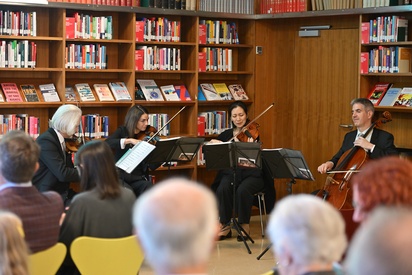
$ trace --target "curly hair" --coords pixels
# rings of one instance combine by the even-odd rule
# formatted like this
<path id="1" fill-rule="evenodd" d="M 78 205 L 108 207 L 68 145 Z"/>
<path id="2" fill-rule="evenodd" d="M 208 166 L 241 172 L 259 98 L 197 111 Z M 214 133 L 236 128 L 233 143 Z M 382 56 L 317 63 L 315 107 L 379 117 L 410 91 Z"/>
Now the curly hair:
<path id="1" fill-rule="evenodd" d="M 365 212 L 369 212 L 378 205 L 397 206 L 412 206 L 412 162 L 406 159 L 392 156 L 369 161 L 362 169 L 361 172 L 352 177 L 352 183 L 354 187 L 356 186 L 363 209 Z"/>

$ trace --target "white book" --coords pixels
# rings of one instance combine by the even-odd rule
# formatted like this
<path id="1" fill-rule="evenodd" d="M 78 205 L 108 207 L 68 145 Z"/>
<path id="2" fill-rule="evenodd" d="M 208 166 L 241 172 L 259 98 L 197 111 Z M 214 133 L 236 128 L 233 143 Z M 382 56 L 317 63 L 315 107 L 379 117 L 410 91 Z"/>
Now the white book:
<path id="1" fill-rule="evenodd" d="M 80 100 L 83 101 L 96 101 L 96 99 L 88 83 L 79 83 L 74 85 L 80 97 Z"/>
<path id="2" fill-rule="evenodd" d="M 162 94 L 159 88 L 154 80 L 146 79 L 137 79 L 136 81 L 137 83 L 140 87 L 146 98 L 146 100 L 151 101 L 164 101 Z"/>
<path id="3" fill-rule="evenodd" d="M 130 101 L 132 100 L 129 92 L 124 82 L 111 82 L 110 81 L 109 86 L 117 102 L 118 101 Z"/>
<path id="4" fill-rule="evenodd" d="M 163 86 L 160 86 L 160 90 L 161 90 L 166 101 L 180 101 L 179 95 L 177 93 L 174 87 L 174 85 L 167 85 Z"/>
<path id="5" fill-rule="evenodd" d="M 45 102 L 60 102 L 60 99 L 55 87 L 53 83 L 49 83 L 51 84 L 43 84 L 39 85 L 39 88 L 43 96 Z"/>
<path id="6" fill-rule="evenodd" d="M 218 94 L 212 84 L 208 83 L 204 83 L 200 84 L 201 89 L 206 99 L 209 101 L 221 100 L 220 96 Z"/>
<path id="7" fill-rule="evenodd" d="M 113 95 L 112 94 L 107 84 L 94 84 L 93 87 L 100 101 L 114 101 Z"/>

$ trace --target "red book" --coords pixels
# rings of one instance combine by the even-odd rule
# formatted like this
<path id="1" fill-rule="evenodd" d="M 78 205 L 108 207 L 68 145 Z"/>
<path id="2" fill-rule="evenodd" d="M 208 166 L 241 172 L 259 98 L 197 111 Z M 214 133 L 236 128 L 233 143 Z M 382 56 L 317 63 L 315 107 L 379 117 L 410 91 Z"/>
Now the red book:
<path id="1" fill-rule="evenodd" d="M 19 90 L 16 84 L 17 83 L 1 83 L 1 87 L 2 89 L 7 102 L 23 102 L 23 100 Z"/>
<path id="2" fill-rule="evenodd" d="M 361 44 L 366 44 L 370 43 L 369 38 L 370 40 L 370 23 L 368 22 L 363 22 L 361 25 Z"/>
<path id="3" fill-rule="evenodd" d="M 135 70 L 138 71 L 143 71 L 144 69 L 144 49 L 137 49 L 139 50 L 135 50 Z"/>
<path id="4" fill-rule="evenodd" d="M 390 88 L 392 84 L 390 83 L 376 83 L 375 85 L 370 92 L 367 98 L 372 102 L 374 106 L 378 106 L 380 102 L 383 98 L 388 89 Z"/>
<path id="5" fill-rule="evenodd" d="M 73 17 L 66 17 L 66 39 L 74 39 L 75 37 L 75 18 Z"/>
<path id="6" fill-rule="evenodd" d="M 189 92 L 184 84 L 180 85 L 174 85 L 175 90 L 179 97 L 181 101 L 191 101 L 191 98 Z"/>
<path id="7" fill-rule="evenodd" d="M 206 44 L 206 32 L 207 30 L 206 25 L 202 24 L 199 24 L 199 40 L 198 38 L 199 44 Z"/>
<path id="8" fill-rule="evenodd" d="M 205 117 L 203 116 L 198 116 L 197 132 L 197 136 L 205 136 L 205 126 L 206 122 L 205 121 Z"/>
<path id="9" fill-rule="evenodd" d="M 199 52 L 198 55 L 199 68 L 199 72 L 205 72 L 206 70 L 206 52 Z"/>
<path id="10" fill-rule="evenodd" d="M 145 25 L 145 21 L 136 21 L 135 26 L 136 40 L 137 42 L 141 42 L 144 41 L 144 33 Z"/>
<path id="11" fill-rule="evenodd" d="M 360 63 L 360 73 L 363 74 L 367 74 L 369 71 L 369 52 L 361 52 Z"/>

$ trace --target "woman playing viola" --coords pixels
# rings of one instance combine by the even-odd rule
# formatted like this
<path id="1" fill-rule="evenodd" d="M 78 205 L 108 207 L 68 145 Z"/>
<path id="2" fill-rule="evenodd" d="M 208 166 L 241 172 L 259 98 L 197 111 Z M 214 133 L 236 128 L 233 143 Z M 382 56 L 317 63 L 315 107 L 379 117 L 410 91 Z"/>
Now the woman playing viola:
<path id="1" fill-rule="evenodd" d="M 238 221 L 246 232 L 249 232 L 249 226 L 252 204 L 253 206 L 254 194 L 264 189 L 264 182 L 261 170 L 257 168 L 236 168 L 235 174 L 236 178 L 235 186 L 236 188 L 235 198 L 236 204 L 235 211 L 238 216 Z M 219 171 L 213 183 L 212 187 L 217 193 L 219 213 L 221 229 L 218 234 L 219 240 L 231 237 L 231 232 L 230 221 L 232 217 L 233 207 L 233 183 L 234 173 L 232 169 L 224 169 Z M 225 142 L 230 140 L 239 141 L 238 135 L 248 123 L 247 108 L 243 102 L 239 101 L 234 101 L 229 107 L 229 113 L 233 128 L 227 130 L 221 133 L 216 139 L 212 139 L 211 142 Z M 259 141 L 259 137 L 256 127 L 253 134 L 242 141 L 255 142 Z M 238 235 L 238 242 L 243 240 Z"/>
<path id="2" fill-rule="evenodd" d="M 134 105 L 127 112 L 124 125 L 119 127 L 113 134 L 106 139 L 106 141 L 114 151 L 116 161 L 120 159 L 127 151 L 130 148 L 142 141 L 141 137 L 145 137 L 151 134 L 146 131 L 152 128 L 148 123 L 149 113 L 145 107 L 138 105 Z M 130 174 L 119 168 L 119 173 L 120 177 L 126 187 L 130 187 L 134 192 L 137 197 L 146 190 L 152 186 L 152 184 L 148 179 L 149 168 L 154 171 L 158 166 L 150 166 L 143 161 Z"/>

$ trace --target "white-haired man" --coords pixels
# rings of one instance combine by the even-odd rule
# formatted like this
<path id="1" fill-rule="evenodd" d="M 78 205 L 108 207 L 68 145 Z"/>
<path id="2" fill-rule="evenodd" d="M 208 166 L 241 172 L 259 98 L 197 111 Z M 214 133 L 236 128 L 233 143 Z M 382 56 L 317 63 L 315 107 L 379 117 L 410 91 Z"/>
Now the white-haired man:
<path id="1" fill-rule="evenodd" d="M 218 223 L 216 198 L 210 190 L 196 182 L 181 178 L 172 178 L 157 184 L 152 188 L 141 195 L 134 206 L 133 221 L 136 233 L 145 253 L 146 259 L 158 275 L 173 274 L 206 274 L 208 261 L 214 245 L 219 227 Z"/>

